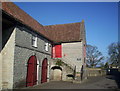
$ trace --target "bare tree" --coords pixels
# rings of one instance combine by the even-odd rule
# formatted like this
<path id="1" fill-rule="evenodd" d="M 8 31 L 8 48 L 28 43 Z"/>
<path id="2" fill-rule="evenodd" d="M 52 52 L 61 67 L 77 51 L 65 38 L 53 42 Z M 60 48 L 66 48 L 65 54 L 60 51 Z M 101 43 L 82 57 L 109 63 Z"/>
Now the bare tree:
<path id="1" fill-rule="evenodd" d="M 103 61 L 104 57 L 103 57 L 101 52 L 99 52 L 98 48 L 95 46 L 87 45 L 86 51 L 87 55 L 87 63 L 88 67 L 94 67 L 101 62 L 102 59 Z"/>
<path id="2" fill-rule="evenodd" d="M 115 66 L 117 66 L 115 67 L 120 66 L 120 44 L 118 43 L 112 43 L 108 46 L 108 50 L 109 60 L 110 64 Z"/>

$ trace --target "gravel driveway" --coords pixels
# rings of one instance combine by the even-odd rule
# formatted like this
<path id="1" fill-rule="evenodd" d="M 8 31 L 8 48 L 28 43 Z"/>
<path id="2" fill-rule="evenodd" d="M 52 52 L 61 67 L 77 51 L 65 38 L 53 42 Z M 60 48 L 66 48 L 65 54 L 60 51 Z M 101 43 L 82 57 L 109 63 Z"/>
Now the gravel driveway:
<path id="1" fill-rule="evenodd" d="M 115 80 L 114 76 L 100 76 L 98 77 L 89 77 L 88 79 L 81 83 L 76 83 L 61 81 L 54 81 L 46 83 L 32 87 L 29 87 L 29 89 L 118 89 L 118 86 Z"/>

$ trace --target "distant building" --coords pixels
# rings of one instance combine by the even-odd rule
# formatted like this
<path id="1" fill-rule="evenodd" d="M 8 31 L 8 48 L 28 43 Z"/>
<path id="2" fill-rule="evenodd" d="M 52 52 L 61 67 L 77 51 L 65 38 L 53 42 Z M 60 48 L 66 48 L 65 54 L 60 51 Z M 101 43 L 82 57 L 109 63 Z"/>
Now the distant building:
<path id="1" fill-rule="evenodd" d="M 0 56 L 3 58 L 0 62 L 2 69 L 0 72 L 1 83 L 0 84 L 1 89 L 10 89 L 20 87 L 31 86 L 39 84 L 46 82 L 49 82 L 54 76 L 54 80 L 58 80 L 55 78 L 58 74 L 61 80 L 66 80 L 66 75 L 68 75 L 69 71 L 72 72 L 67 66 L 57 66 L 54 62 L 55 59 L 61 59 L 63 63 L 68 65 L 73 71 L 74 69 L 73 74 L 77 72 L 81 72 L 81 67 L 85 68 L 86 51 L 86 47 L 85 30 L 84 21 L 77 23 L 64 24 L 56 25 L 44 26 L 40 24 L 30 16 L 13 3 L 11 2 L 6 2 L 2 3 L 2 33 L 2 48 Z M 55 71 L 59 73 L 56 75 Z M 55 69 L 61 69 L 56 71 L 55 70 Z"/>

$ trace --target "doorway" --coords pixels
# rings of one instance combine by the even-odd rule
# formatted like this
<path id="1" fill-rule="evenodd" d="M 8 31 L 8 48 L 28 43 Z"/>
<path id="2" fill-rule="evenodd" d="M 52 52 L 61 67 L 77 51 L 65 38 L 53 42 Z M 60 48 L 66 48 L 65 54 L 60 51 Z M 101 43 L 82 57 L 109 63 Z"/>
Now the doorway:
<path id="1" fill-rule="evenodd" d="M 48 67 L 47 58 L 45 58 L 42 63 L 42 70 L 41 74 L 42 72 L 41 79 L 41 83 L 47 82 L 47 73 Z"/>
<path id="2" fill-rule="evenodd" d="M 58 66 L 55 66 L 51 68 L 51 72 L 52 72 L 51 76 L 51 80 L 56 81 L 61 81 L 62 79 L 62 68 Z"/>
<path id="3" fill-rule="evenodd" d="M 29 59 L 27 65 L 28 63 L 27 68 L 27 75 L 26 82 L 26 86 L 31 86 L 36 85 L 37 81 L 37 61 L 36 56 L 31 56 Z"/>

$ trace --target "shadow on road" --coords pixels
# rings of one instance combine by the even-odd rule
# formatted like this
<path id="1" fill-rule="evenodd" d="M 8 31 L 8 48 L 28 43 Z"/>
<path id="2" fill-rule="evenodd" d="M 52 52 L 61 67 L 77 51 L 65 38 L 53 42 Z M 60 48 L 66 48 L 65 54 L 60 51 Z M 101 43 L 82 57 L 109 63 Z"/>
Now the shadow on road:
<path id="1" fill-rule="evenodd" d="M 119 69 L 114 69 L 116 68 L 112 69 L 114 68 L 110 69 L 110 71 L 108 75 L 110 76 L 106 77 L 107 78 L 113 80 L 115 80 L 117 84 L 118 88 L 120 88 L 120 73 Z"/>

